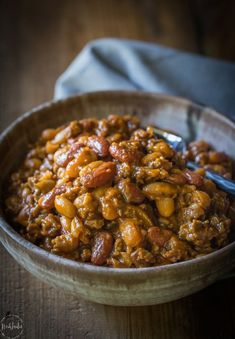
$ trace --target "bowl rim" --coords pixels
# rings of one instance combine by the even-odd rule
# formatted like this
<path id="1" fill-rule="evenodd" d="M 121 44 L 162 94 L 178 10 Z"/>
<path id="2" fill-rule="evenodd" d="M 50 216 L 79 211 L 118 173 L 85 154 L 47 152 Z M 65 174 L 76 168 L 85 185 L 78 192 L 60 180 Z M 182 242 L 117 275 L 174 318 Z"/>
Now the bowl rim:
<path id="1" fill-rule="evenodd" d="M 103 274 L 107 275 L 107 273 L 112 276 L 117 274 L 122 275 L 134 274 L 135 276 L 142 275 L 144 272 L 150 274 L 155 274 L 158 272 L 162 272 L 174 270 L 183 269 L 188 266 L 196 266 L 211 260 L 230 251 L 231 249 L 235 249 L 235 241 L 216 251 L 196 258 L 185 261 L 158 266 L 135 268 L 115 268 L 104 266 L 98 266 L 69 259 L 49 252 L 30 242 L 21 236 L 7 221 L 4 217 L 2 206 L 0 206 L 0 227 L 10 238 L 25 249 L 38 255 L 49 261 L 53 261 L 54 263 L 80 271 L 86 272 Z M 5 140 L 10 132 L 23 120 L 28 119 L 35 114 L 48 109 L 49 110 L 58 106 L 75 101 L 85 99 L 91 97 L 102 96 L 107 95 L 107 97 L 111 95 L 129 97 L 129 96 L 163 99 L 172 104 L 177 103 L 185 106 L 190 105 L 208 112 L 217 118 L 235 129 L 235 122 L 216 111 L 212 108 L 192 101 L 185 98 L 159 93 L 149 92 L 113 90 L 104 90 L 100 91 L 81 93 L 57 100 L 46 101 L 16 118 L 9 126 L 4 129 L 0 135 L 0 144 Z"/>

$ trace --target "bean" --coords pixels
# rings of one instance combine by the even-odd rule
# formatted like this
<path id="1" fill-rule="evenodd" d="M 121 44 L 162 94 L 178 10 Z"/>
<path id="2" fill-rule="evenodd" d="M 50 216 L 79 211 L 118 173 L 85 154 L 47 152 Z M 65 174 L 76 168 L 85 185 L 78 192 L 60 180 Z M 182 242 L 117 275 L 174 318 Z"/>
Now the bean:
<path id="1" fill-rule="evenodd" d="M 114 220 L 120 216 L 120 212 L 122 211 L 122 207 L 124 202 L 121 195 L 119 190 L 115 187 L 110 187 L 105 189 L 102 196 L 98 194 L 98 196 L 96 193 L 96 197 L 100 200 L 102 208 L 102 213 L 103 217 L 107 220 Z"/>
<path id="2" fill-rule="evenodd" d="M 203 190 L 211 196 L 215 193 L 217 189 L 215 183 L 210 180 L 206 179 L 204 179 L 204 183 L 202 187 Z"/>
<path id="3" fill-rule="evenodd" d="M 58 166 L 65 167 L 68 163 L 71 159 L 72 161 L 72 155 L 70 159 L 68 156 L 68 150 L 67 148 L 63 148 L 58 150 L 54 153 L 54 161 Z"/>
<path id="4" fill-rule="evenodd" d="M 82 222 L 82 220 L 77 217 L 73 218 L 73 219 L 71 223 L 71 233 L 73 236 L 78 238 L 82 233 L 84 230 L 84 226 Z"/>
<path id="5" fill-rule="evenodd" d="M 114 142 L 121 142 L 119 141 L 123 140 L 123 135 L 120 133 L 115 133 L 109 136 L 107 136 L 107 140 L 110 144 Z"/>
<path id="6" fill-rule="evenodd" d="M 78 196 L 73 202 L 77 209 L 81 210 L 81 212 L 83 212 L 87 211 L 87 213 L 97 211 L 98 207 L 98 202 L 94 197 L 92 193 L 86 192 L 88 193 L 86 193 L 79 195 Z M 87 216 L 83 214 L 82 213 L 82 218 L 86 218 Z"/>
<path id="7" fill-rule="evenodd" d="M 71 201 L 66 198 L 62 196 L 56 196 L 55 199 L 55 207 L 58 212 L 63 215 L 69 218 L 73 218 L 76 214 L 77 210 L 76 208 Z"/>
<path id="8" fill-rule="evenodd" d="M 131 139 L 136 140 L 138 140 L 143 139 L 143 140 L 148 138 L 148 134 L 146 130 L 142 129 L 138 129 L 134 131 L 133 132 L 131 136 Z"/>
<path id="9" fill-rule="evenodd" d="M 115 131 L 122 132 L 123 134 L 127 132 L 128 131 L 126 121 L 124 121 L 123 117 L 113 114 L 112 114 L 107 117 L 109 128 L 110 129 Z"/>
<path id="10" fill-rule="evenodd" d="M 38 200 L 38 203 L 40 207 L 46 209 L 50 209 L 54 208 L 54 203 L 56 195 L 58 195 L 63 193 L 66 191 L 66 187 L 65 185 L 61 185 L 56 187 L 55 188 L 43 196 Z"/>
<path id="11" fill-rule="evenodd" d="M 222 163 L 228 161 L 228 157 L 224 152 L 220 152 L 210 151 L 209 154 L 209 163 L 211 164 Z"/>
<path id="12" fill-rule="evenodd" d="M 71 233 L 71 225 L 72 219 L 65 216 L 61 216 L 60 218 L 60 222 L 62 226 L 62 233 L 67 234 L 67 233 Z"/>
<path id="13" fill-rule="evenodd" d="M 70 148 L 65 150 L 64 148 L 57 151 L 54 156 L 54 160 L 57 164 L 59 166 L 66 167 L 68 164 L 73 158 L 76 153 L 77 152 L 78 152 L 80 148 L 81 148 L 86 145 L 80 141 L 73 143 Z"/>
<path id="14" fill-rule="evenodd" d="M 156 201 L 156 205 L 159 212 L 161 216 L 166 217 L 166 218 L 171 216 L 173 213 L 175 209 L 174 202 L 175 201 L 171 198 L 165 197 L 167 198 L 160 198 L 157 200 Z"/>
<path id="15" fill-rule="evenodd" d="M 122 180 L 119 184 L 118 186 L 123 195 L 125 199 L 128 203 L 136 203 L 138 204 L 142 202 L 145 198 L 145 197 L 141 190 L 136 184 L 132 183 L 127 180 Z"/>
<path id="16" fill-rule="evenodd" d="M 211 199 L 207 193 L 203 191 L 202 191 L 197 190 L 193 192 L 193 200 L 199 204 L 199 205 L 205 209 L 209 207 L 211 203 Z"/>
<path id="17" fill-rule="evenodd" d="M 59 144 L 59 145 L 65 142 L 71 135 L 71 130 L 69 126 L 67 126 L 67 127 L 58 132 L 55 136 L 52 142 L 55 144 Z"/>
<path id="18" fill-rule="evenodd" d="M 206 152 L 210 149 L 210 145 L 203 140 L 197 140 L 199 141 L 195 141 L 189 144 L 189 148 L 191 152 L 192 150 L 193 155 L 195 156 L 200 153 L 205 152 Z"/>
<path id="19" fill-rule="evenodd" d="M 42 132 L 41 136 L 44 141 L 48 141 L 54 138 L 57 133 L 57 130 L 55 129 L 46 129 Z"/>
<path id="20" fill-rule="evenodd" d="M 47 141 L 45 148 L 47 154 L 55 153 L 59 147 L 59 146 L 58 144 L 54 144 L 50 141 Z"/>
<path id="21" fill-rule="evenodd" d="M 104 219 L 109 220 L 114 220 L 119 217 L 118 213 L 118 209 L 113 205 L 112 201 L 104 200 L 106 201 L 102 200 L 101 199 L 102 203 L 102 214 Z"/>
<path id="22" fill-rule="evenodd" d="M 58 179 L 57 183 L 60 184 L 64 183 L 65 181 L 66 183 L 65 173 L 65 169 L 61 167 L 60 166 L 56 172 L 56 176 L 57 174 Z"/>
<path id="23" fill-rule="evenodd" d="M 200 175 L 203 176 L 205 176 L 205 168 L 198 168 L 195 172 Z"/>
<path id="24" fill-rule="evenodd" d="M 79 160 L 76 158 L 69 162 L 66 168 L 64 175 L 67 177 L 71 178 L 75 178 L 79 176 L 80 169 L 79 164 Z"/>
<path id="25" fill-rule="evenodd" d="M 159 197 L 172 197 L 176 195 L 178 191 L 177 186 L 169 183 L 161 182 L 157 182 L 149 184 L 145 186 L 144 185 L 143 191 L 146 196 L 150 199 L 154 200 L 158 198 Z"/>
<path id="26" fill-rule="evenodd" d="M 203 166 L 208 163 L 208 153 L 204 152 L 202 152 L 195 156 L 195 162 L 201 164 L 199 165 Z"/>
<path id="27" fill-rule="evenodd" d="M 51 179 L 45 179 L 41 180 L 37 183 L 35 185 L 42 193 L 46 193 L 50 191 L 55 185 L 55 181 Z"/>
<path id="28" fill-rule="evenodd" d="M 148 164 L 153 162 L 160 158 L 161 157 L 161 153 L 159 152 L 152 152 L 154 153 L 150 153 L 146 155 L 142 158 L 141 163 L 144 165 L 148 165 Z"/>
<path id="29" fill-rule="evenodd" d="M 86 147 L 85 147 L 81 149 L 80 149 L 78 153 L 74 159 L 68 163 L 67 167 L 66 168 L 65 175 L 71 178 L 75 178 L 79 176 L 80 168 L 80 166 L 83 166 L 88 164 L 97 160 L 97 158 L 95 152 Z"/>
<path id="30" fill-rule="evenodd" d="M 140 122 L 138 118 L 134 116 L 127 116 L 127 119 L 124 119 L 127 121 L 127 125 L 130 132 L 132 132 L 138 128 L 140 124 Z"/>
<path id="31" fill-rule="evenodd" d="M 67 185 L 65 184 L 63 184 L 54 188 L 55 195 L 59 195 L 65 192 L 67 187 Z"/>
<path id="32" fill-rule="evenodd" d="M 134 177 L 138 183 L 143 183 L 155 181 L 160 179 L 164 179 L 168 176 L 168 172 L 166 170 L 157 168 L 151 168 L 143 166 L 140 167 L 136 166 L 134 171 L 133 174 Z"/>
<path id="33" fill-rule="evenodd" d="M 96 119 L 94 118 L 86 118 L 88 119 L 84 119 L 80 120 L 80 123 L 83 129 L 83 131 L 87 132 L 91 132 L 94 128 L 96 128 L 98 123 Z"/>
<path id="34" fill-rule="evenodd" d="M 73 143 L 71 145 L 69 150 L 68 153 L 69 158 L 71 159 L 71 156 L 75 156 L 73 155 L 76 154 L 81 148 L 86 146 L 87 142 L 87 136 L 80 136 L 78 140 L 79 141 L 74 142 L 73 140 Z"/>
<path id="35" fill-rule="evenodd" d="M 92 251 L 91 262 L 96 265 L 104 265 L 111 252 L 113 245 L 113 239 L 111 234 L 105 231 L 103 231 L 96 234 L 94 241 L 94 244 L 92 248 Z"/>
<path id="36" fill-rule="evenodd" d="M 99 200 L 105 195 L 105 191 L 106 191 L 108 186 L 101 186 L 103 187 L 99 187 L 95 189 L 94 188 L 93 194 L 96 199 Z"/>
<path id="37" fill-rule="evenodd" d="M 52 209 L 54 207 L 54 203 L 55 195 L 53 191 L 53 190 L 49 192 L 45 195 L 41 197 L 38 201 L 38 203 L 41 208 L 48 209 Z"/>
<path id="38" fill-rule="evenodd" d="M 71 121 L 69 125 L 69 126 L 71 130 L 71 137 L 75 137 L 82 131 L 80 122 L 76 120 L 72 121 Z"/>
<path id="39" fill-rule="evenodd" d="M 173 149 L 172 149 L 170 145 L 163 141 L 159 141 L 161 142 L 156 143 L 153 147 L 154 152 L 158 152 L 164 156 L 164 157 L 169 158 L 173 157 L 174 153 L 175 153 Z"/>
<path id="40" fill-rule="evenodd" d="M 97 158 L 96 153 L 92 150 L 91 150 L 87 147 L 83 147 L 85 148 L 80 149 L 78 153 L 76 155 L 76 162 L 78 166 L 84 166 L 88 164 L 97 160 Z"/>
<path id="41" fill-rule="evenodd" d="M 185 177 L 182 173 L 172 173 L 174 174 L 170 174 L 170 176 L 169 176 L 164 180 L 166 181 L 173 184 L 179 185 L 183 185 L 187 183 L 187 181 Z"/>
<path id="42" fill-rule="evenodd" d="M 94 188 L 102 186 L 109 182 L 111 182 L 114 178 L 116 170 L 116 165 L 112 162 L 95 161 L 91 163 L 85 167 L 80 171 L 81 184 L 88 188 Z"/>
<path id="43" fill-rule="evenodd" d="M 59 145 L 63 143 L 68 139 L 73 136 L 76 136 L 80 131 L 80 127 L 78 122 L 76 121 L 72 121 L 69 125 L 57 133 L 54 138 L 52 142 L 55 144 L 59 144 Z"/>
<path id="44" fill-rule="evenodd" d="M 155 226 L 150 228 L 149 228 L 147 233 L 147 237 L 151 244 L 157 245 L 161 247 L 170 239 L 172 235 L 172 231 L 162 228 Z"/>
<path id="45" fill-rule="evenodd" d="M 127 163 L 137 162 L 143 157 L 143 153 L 136 147 L 137 145 L 133 143 L 133 144 L 127 142 L 123 142 L 119 143 L 113 142 L 110 147 L 109 150 L 109 151 L 112 156 L 112 157 L 121 162 L 129 162 Z"/>
<path id="46" fill-rule="evenodd" d="M 40 159 L 36 158 L 28 158 L 30 159 L 26 159 L 25 164 L 26 167 L 29 168 L 38 169 L 40 167 L 41 163 L 42 163 Z"/>
<path id="47" fill-rule="evenodd" d="M 142 235 L 140 230 L 138 226 L 134 220 L 132 219 L 126 219 L 120 224 L 119 228 L 121 232 L 122 236 L 123 239 L 127 246 L 133 247 L 137 247 L 142 241 Z"/>
<path id="48" fill-rule="evenodd" d="M 109 143 L 104 137 L 100 136 L 92 136 L 90 137 L 89 137 L 87 145 L 91 148 L 92 148 L 95 153 L 99 156 L 101 157 L 105 157 L 109 155 L 109 148 L 110 144 Z"/>
<path id="49" fill-rule="evenodd" d="M 195 172 L 191 171 L 187 169 L 184 171 L 184 175 L 188 183 L 196 186 L 200 186 L 199 187 L 203 185 L 204 181 L 203 177 L 199 174 Z"/>

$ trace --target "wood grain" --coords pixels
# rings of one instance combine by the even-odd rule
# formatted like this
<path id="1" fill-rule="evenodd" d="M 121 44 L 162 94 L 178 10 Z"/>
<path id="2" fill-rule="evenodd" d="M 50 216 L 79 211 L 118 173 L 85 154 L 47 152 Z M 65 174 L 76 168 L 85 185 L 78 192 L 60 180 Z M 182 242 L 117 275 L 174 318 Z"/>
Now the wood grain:
<path id="1" fill-rule="evenodd" d="M 192 19 L 195 29 L 197 44 L 200 53 L 215 57 L 235 61 L 235 44 L 233 23 L 235 10 L 235 2 L 232 0 L 217 1 L 211 0 L 190 0 L 189 2 Z"/>
<path id="2" fill-rule="evenodd" d="M 1 129 L 23 112 L 53 96 L 54 81 L 86 43 L 91 39 L 109 36 L 146 40 L 212 56 L 235 60 L 235 55 L 233 19 L 234 1 L 164 0 L 102 0 L 49 0 L 34 1 L 26 0 L 0 0 L 0 72 L 1 76 L 0 95 L 0 125 Z M 24 332 L 22 338 L 164 338 L 169 339 L 200 338 L 233 338 L 235 334 L 235 298 L 234 279 L 224 280 L 194 295 L 175 302 L 157 306 L 130 308 L 117 308 L 93 304 L 72 297 L 45 285 L 34 278 L 17 265 L 13 259 L 1 248 L 0 252 L 1 264 L 1 288 L 0 319 L 8 312 L 19 315 L 24 320 Z"/>

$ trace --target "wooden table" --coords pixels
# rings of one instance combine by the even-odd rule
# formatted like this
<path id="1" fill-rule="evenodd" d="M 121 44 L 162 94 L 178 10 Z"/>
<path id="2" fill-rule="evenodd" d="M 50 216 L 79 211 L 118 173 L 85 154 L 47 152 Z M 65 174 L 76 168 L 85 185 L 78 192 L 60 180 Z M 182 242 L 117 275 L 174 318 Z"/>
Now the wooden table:
<path id="1" fill-rule="evenodd" d="M 52 98 L 55 80 L 88 41 L 95 38 L 111 36 L 145 40 L 225 59 L 235 60 L 235 42 L 233 22 L 234 1 L 146 0 L 103 0 L 50 0 L 46 1 L 4 0 L 1 2 L 0 35 L 1 78 L 0 95 L 0 123 L 2 129 L 23 112 L 42 102 Z M 168 304 L 145 307 L 113 307 L 94 304 L 66 294 L 42 283 L 24 270 L 1 248 L 0 258 L 1 262 L 1 300 L 0 319 L 8 312 L 18 315 L 23 319 L 24 327 L 22 338 L 40 338 L 44 339 L 57 338 L 154 338 L 181 339 L 188 338 L 235 338 L 235 297 L 234 278 L 221 281 L 194 295 Z"/>

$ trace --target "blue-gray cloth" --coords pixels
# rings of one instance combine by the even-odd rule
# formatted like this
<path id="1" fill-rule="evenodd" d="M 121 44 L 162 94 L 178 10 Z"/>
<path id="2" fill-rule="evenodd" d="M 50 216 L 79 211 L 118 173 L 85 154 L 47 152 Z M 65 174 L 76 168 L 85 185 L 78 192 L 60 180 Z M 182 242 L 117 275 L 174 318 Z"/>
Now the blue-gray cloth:
<path id="1" fill-rule="evenodd" d="M 174 49 L 164 47 L 154 44 L 128 40 L 107 38 L 92 41 L 88 44 L 59 78 L 56 83 L 55 90 L 55 99 L 62 98 L 81 92 L 86 92 L 102 90 L 137 90 L 164 93 L 185 97 L 194 101 L 199 102 L 212 107 L 235 119 L 235 64 L 179 51 Z"/>

